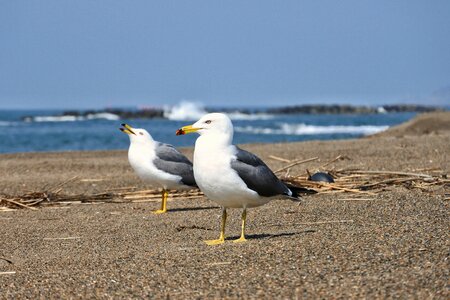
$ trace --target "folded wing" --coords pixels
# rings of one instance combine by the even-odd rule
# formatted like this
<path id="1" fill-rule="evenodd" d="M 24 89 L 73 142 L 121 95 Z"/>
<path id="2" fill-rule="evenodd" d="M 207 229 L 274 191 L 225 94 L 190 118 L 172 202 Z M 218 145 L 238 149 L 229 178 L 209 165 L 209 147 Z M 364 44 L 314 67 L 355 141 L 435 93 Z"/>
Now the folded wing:
<path id="1" fill-rule="evenodd" d="M 156 157 L 153 162 L 156 168 L 168 173 L 182 177 L 181 178 L 181 182 L 185 185 L 196 187 L 195 179 L 193 173 L 193 167 L 192 162 L 171 145 L 160 143 L 155 148 Z"/>
<path id="2" fill-rule="evenodd" d="M 261 196 L 266 197 L 271 197 L 281 195 L 292 196 L 292 193 L 286 185 L 282 183 L 263 161 L 255 155 L 236 146 L 236 154 L 235 152 L 236 159 L 232 159 L 231 164 L 232 169 L 236 171 L 240 178 L 244 181 L 248 188 L 256 192 Z"/>

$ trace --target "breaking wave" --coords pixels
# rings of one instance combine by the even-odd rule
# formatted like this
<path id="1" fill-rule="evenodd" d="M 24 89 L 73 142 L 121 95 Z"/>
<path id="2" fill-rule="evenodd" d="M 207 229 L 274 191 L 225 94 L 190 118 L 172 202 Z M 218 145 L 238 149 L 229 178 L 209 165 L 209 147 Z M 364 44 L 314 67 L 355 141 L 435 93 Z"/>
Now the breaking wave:
<path id="1" fill-rule="evenodd" d="M 183 101 L 178 104 L 174 106 L 170 107 L 164 107 L 164 116 L 170 120 L 175 120 L 179 121 L 184 120 L 197 120 L 207 113 L 204 107 L 201 103 L 193 102 Z"/>
<path id="2" fill-rule="evenodd" d="M 303 123 L 299 124 L 293 124 L 284 123 L 280 124 L 279 123 L 277 128 L 258 127 L 251 126 L 235 127 L 235 131 L 243 133 L 264 134 L 287 135 L 310 135 L 333 134 L 341 134 L 364 135 L 369 135 L 377 133 L 385 130 L 390 126 L 381 126 L 367 125 L 355 126 L 337 125 L 323 126 L 311 125 L 307 125 Z"/>
<path id="3" fill-rule="evenodd" d="M 98 119 L 115 121 L 121 119 L 118 115 L 110 113 L 102 112 L 104 113 L 98 113 L 88 114 L 85 116 L 68 115 L 58 116 L 40 116 L 26 117 L 24 120 L 27 122 L 72 122 L 77 121 L 94 120 L 98 120 Z"/>
<path id="4" fill-rule="evenodd" d="M 170 120 L 182 121 L 195 121 L 199 119 L 204 115 L 208 113 L 203 104 L 197 102 L 183 101 L 178 104 L 174 106 L 170 107 L 166 106 L 164 109 L 164 117 Z M 233 120 L 265 120 L 273 118 L 273 115 L 261 113 L 249 114 L 237 111 L 233 112 L 227 112 L 226 114 Z"/>
<path id="5" fill-rule="evenodd" d="M 268 114 L 262 113 L 248 114 L 240 112 L 232 112 L 226 114 L 233 120 L 266 120 L 271 119 L 275 116 Z"/>

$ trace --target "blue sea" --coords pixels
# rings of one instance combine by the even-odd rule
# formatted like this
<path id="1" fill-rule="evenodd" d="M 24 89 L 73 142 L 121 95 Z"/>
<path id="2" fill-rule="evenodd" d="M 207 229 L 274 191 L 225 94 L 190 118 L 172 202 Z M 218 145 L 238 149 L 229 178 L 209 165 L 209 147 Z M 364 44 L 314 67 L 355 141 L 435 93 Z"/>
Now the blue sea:
<path id="1" fill-rule="evenodd" d="M 64 111 L 52 110 L 0 110 L 0 153 L 52 151 L 95 150 L 127 149 L 129 144 L 129 138 L 119 130 L 121 123 L 127 123 L 134 127 L 147 129 L 155 140 L 172 144 L 178 147 L 194 145 L 196 135 L 175 136 L 175 131 L 182 126 L 192 123 L 205 112 L 200 107 L 193 107 L 188 104 L 171 110 L 166 115 L 167 119 L 120 119 L 117 115 L 105 114 L 94 114 L 87 117 L 57 117 Z M 379 132 L 387 129 L 388 127 L 402 123 L 414 117 L 416 113 L 388 113 L 356 115 L 306 115 L 302 114 L 292 115 L 278 115 L 230 113 L 235 128 L 234 143 L 240 144 L 247 143 L 264 143 L 315 140 L 328 140 L 354 138 Z M 26 116 L 33 116 L 28 120 L 22 120 Z"/>

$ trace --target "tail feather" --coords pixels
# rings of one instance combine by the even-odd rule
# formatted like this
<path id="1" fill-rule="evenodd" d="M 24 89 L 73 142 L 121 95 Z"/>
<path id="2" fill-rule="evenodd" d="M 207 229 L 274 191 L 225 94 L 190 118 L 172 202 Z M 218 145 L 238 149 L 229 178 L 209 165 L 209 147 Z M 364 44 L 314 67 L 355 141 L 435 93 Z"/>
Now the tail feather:
<path id="1" fill-rule="evenodd" d="M 300 201 L 301 195 L 313 194 L 317 193 L 317 191 L 310 189 L 302 187 L 295 186 L 291 184 L 284 182 L 284 184 L 288 187 L 292 194 L 291 195 L 287 195 L 289 198 L 290 199 L 294 201 Z"/>

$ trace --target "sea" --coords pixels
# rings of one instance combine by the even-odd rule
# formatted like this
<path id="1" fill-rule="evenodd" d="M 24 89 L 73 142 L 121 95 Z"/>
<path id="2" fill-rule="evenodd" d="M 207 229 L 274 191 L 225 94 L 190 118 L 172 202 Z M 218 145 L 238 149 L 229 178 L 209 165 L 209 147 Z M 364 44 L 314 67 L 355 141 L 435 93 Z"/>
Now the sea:
<path id="1" fill-rule="evenodd" d="M 122 123 L 126 123 L 136 128 L 143 128 L 150 132 L 154 139 L 177 147 L 194 146 L 196 134 L 180 136 L 175 135 L 176 130 L 185 125 L 191 124 L 207 112 L 202 105 L 194 103 L 181 103 L 172 107 L 167 107 L 164 112 L 166 118 L 150 119 L 122 119 L 117 115 L 109 113 L 94 113 L 87 116 L 61 116 L 64 110 L 0 110 L 0 153 L 36 152 L 49 151 L 106 150 L 128 149 L 129 144 L 129 138 L 119 130 Z M 234 125 L 234 144 L 259 143 L 290 142 L 312 140 L 330 140 L 356 138 L 380 132 L 390 127 L 404 122 L 414 117 L 416 113 L 341 114 L 332 115 L 328 114 L 277 114 L 255 113 L 249 114 L 237 112 L 228 113 Z"/>

